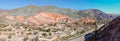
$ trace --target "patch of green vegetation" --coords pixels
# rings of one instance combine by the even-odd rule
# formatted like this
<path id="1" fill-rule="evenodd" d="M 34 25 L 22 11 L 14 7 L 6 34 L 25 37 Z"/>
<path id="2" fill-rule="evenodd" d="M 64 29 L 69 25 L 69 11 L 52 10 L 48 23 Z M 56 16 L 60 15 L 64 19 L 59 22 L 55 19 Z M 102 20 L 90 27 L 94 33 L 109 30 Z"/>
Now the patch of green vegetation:
<path id="1" fill-rule="evenodd" d="M 86 32 L 84 31 L 79 32 L 82 34 Z"/>
<path id="2" fill-rule="evenodd" d="M 27 41 L 28 39 L 29 38 L 24 38 L 23 41 Z"/>
<path id="3" fill-rule="evenodd" d="M 43 33 L 41 34 L 45 37 L 47 34 L 46 33 Z"/>
<path id="4" fill-rule="evenodd" d="M 8 35 L 8 38 L 11 39 L 12 37 L 12 35 Z"/>

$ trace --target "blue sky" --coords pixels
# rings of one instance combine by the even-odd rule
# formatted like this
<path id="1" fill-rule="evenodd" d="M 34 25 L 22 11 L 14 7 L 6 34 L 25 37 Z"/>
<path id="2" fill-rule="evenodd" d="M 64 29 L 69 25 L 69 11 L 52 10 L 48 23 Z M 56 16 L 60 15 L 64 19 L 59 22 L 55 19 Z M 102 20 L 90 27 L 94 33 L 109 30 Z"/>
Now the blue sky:
<path id="1" fill-rule="evenodd" d="M 103 11 L 107 13 L 120 13 L 120 0 L 0 0 L 0 9 L 11 9 L 23 7 L 29 5 L 33 4 L 31 5 L 43 6 L 47 6 L 51 5 L 56 6 L 62 8 L 69 8 L 78 10 L 89 9 L 98 9 Z"/>

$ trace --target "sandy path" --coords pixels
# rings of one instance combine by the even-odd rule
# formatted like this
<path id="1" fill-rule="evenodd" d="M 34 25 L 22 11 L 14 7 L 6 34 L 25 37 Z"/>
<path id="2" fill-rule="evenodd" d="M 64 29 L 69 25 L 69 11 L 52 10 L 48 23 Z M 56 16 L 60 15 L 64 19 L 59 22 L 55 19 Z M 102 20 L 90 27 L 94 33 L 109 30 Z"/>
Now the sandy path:
<path id="1" fill-rule="evenodd" d="M 76 37 L 71 38 L 67 40 L 64 41 L 84 41 L 84 36 L 89 33 L 95 30 L 91 30 L 89 31 L 88 31 L 81 35 Z"/>

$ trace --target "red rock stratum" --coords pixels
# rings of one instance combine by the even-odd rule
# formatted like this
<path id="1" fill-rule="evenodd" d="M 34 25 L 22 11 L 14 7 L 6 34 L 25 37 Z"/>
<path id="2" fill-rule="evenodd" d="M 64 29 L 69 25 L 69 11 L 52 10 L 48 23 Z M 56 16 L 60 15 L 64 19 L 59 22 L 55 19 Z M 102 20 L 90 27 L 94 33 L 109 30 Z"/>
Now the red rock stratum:
<path id="1" fill-rule="evenodd" d="M 24 21 L 26 24 L 33 25 L 37 25 L 48 24 L 61 23 L 71 23 L 72 21 L 73 20 L 69 17 L 64 15 L 58 14 L 47 12 L 43 12 L 38 14 L 37 14 L 34 16 L 30 16 Z"/>

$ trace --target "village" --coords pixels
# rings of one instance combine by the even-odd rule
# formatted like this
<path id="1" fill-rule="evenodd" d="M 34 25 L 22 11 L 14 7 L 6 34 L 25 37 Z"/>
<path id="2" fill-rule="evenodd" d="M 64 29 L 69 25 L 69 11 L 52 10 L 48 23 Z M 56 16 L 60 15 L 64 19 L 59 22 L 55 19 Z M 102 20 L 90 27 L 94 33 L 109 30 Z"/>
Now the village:
<path id="1" fill-rule="evenodd" d="M 78 33 L 83 33 L 87 30 L 93 29 L 93 27 L 87 26 L 82 26 L 77 23 L 79 22 L 72 24 L 72 26 L 67 25 L 69 24 L 65 25 L 67 24 L 62 24 L 58 23 L 54 25 L 51 25 L 45 24 L 41 26 L 29 26 L 21 24 L 19 25 L 13 25 L 15 26 L 11 25 L 1 25 L 0 28 L 0 40 L 3 41 L 56 41 L 60 39 L 60 40 L 64 40 L 61 38 L 65 37 L 69 37 L 70 38 L 69 36 L 76 35 Z"/>

